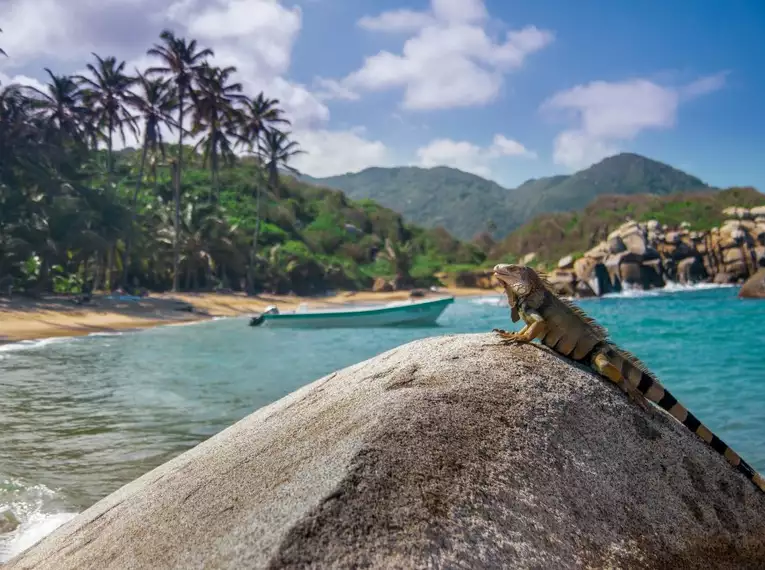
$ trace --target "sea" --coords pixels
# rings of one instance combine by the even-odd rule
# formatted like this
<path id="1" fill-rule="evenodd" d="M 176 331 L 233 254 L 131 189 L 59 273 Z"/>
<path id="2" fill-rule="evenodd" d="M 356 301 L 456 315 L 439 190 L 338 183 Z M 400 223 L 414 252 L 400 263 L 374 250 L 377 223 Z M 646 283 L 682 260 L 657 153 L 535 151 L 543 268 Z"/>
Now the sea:
<path id="1" fill-rule="evenodd" d="M 0 512 L 8 507 L 21 522 L 17 530 L 0 536 L 0 562 L 8 560 L 111 492 L 197 444 L 254 411 L 327 374 L 415 339 L 446 334 L 488 332 L 494 328 L 519 329 L 510 322 L 507 303 L 499 294 L 457 299 L 442 315 L 436 327 L 413 328 L 295 330 L 248 327 L 248 318 L 232 318 L 118 334 L 94 334 L 86 337 L 41 340 L 0 346 Z M 738 299 L 736 286 L 669 286 L 661 290 L 633 291 L 576 302 L 610 331 L 612 339 L 638 356 L 696 415 L 758 469 L 765 472 L 765 301 Z"/>

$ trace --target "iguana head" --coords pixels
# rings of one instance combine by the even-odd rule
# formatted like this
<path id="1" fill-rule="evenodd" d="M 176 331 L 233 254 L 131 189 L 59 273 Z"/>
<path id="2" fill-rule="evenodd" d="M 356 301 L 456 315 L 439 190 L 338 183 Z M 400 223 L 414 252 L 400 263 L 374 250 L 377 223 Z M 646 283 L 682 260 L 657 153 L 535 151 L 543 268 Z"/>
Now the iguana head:
<path id="1" fill-rule="evenodd" d="M 494 275 L 502 284 L 506 290 L 511 308 L 516 307 L 519 301 L 524 301 L 533 308 L 537 308 L 544 298 L 544 286 L 541 280 L 535 271 L 531 268 L 524 265 L 508 264 L 497 264 L 494 268 Z"/>

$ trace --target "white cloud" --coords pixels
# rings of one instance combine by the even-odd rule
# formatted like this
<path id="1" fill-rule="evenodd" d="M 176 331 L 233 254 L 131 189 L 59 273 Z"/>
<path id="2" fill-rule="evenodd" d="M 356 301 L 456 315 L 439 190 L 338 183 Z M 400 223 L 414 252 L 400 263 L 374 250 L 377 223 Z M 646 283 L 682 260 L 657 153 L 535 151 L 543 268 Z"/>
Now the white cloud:
<path id="1" fill-rule="evenodd" d="M 433 140 L 427 145 L 418 149 L 416 153 L 419 165 L 425 167 L 448 166 L 485 177 L 492 177 L 492 169 L 496 164 L 498 159 L 509 157 L 535 158 L 537 154 L 525 148 L 521 143 L 497 133 L 489 147 L 482 147 L 467 141 L 455 141 L 451 139 L 443 138 Z"/>
<path id="2" fill-rule="evenodd" d="M 46 90 L 46 86 L 37 79 L 23 75 L 18 75 L 10 76 L 0 72 L 0 87 L 6 87 L 15 84 L 25 86 L 32 87 L 45 92 Z"/>
<path id="3" fill-rule="evenodd" d="M 724 74 L 701 78 L 681 88 L 662 86 L 645 79 L 633 79 L 620 82 L 595 81 L 585 85 L 580 85 L 554 95 L 542 104 L 542 111 L 562 111 L 574 120 L 575 126 L 560 133 L 554 140 L 553 158 L 555 163 L 574 169 L 582 168 L 619 151 L 620 144 L 631 140 L 645 130 L 669 129 L 675 126 L 678 106 L 682 100 L 699 96 L 721 88 L 724 84 Z"/>
<path id="4" fill-rule="evenodd" d="M 390 31 L 417 31 L 404 44 L 400 55 L 385 50 L 366 58 L 362 67 L 344 78 L 339 84 L 354 92 L 362 90 L 377 91 L 399 88 L 404 90 L 403 108 L 413 110 L 440 109 L 481 105 L 494 100 L 500 92 L 504 77 L 509 71 L 521 67 L 527 57 L 552 42 L 553 34 L 549 31 L 530 26 L 508 32 L 502 40 L 497 41 L 486 32 L 485 25 L 488 16 L 483 0 L 431 0 L 431 12 L 387 12 L 375 17 L 363 17 L 358 24 L 367 29 Z M 404 19 L 407 15 L 413 17 L 408 21 Z"/>
<path id="5" fill-rule="evenodd" d="M 359 27 L 370 31 L 393 32 L 414 32 L 434 22 L 434 18 L 429 14 L 422 12 L 418 12 L 406 9 L 401 9 L 392 11 L 385 12 L 377 16 L 366 16 L 361 18 L 357 23 Z"/>
<path id="6" fill-rule="evenodd" d="M 335 80 L 325 78 L 317 77 L 314 82 L 315 87 L 318 89 L 316 93 L 317 98 L 321 100 L 329 100 L 333 99 L 348 100 L 358 100 L 360 95 Z"/>
<path id="7" fill-rule="evenodd" d="M 293 138 L 309 153 L 298 157 L 295 164 L 309 174 L 326 175 L 362 169 L 368 166 L 390 164 L 390 152 L 382 142 L 368 139 L 361 130 L 337 131 L 329 129 L 330 113 L 321 96 L 329 92 L 329 98 L 353 98 L 352 92 L 327 80 L 320 80 L 311 88 L 288 79 L 293 49 L 302 27 L 302 13 L 299 7 L 275 0 L 0 0 L 4 5 L 0 45 L 8 52 L 9 58 L 0 58 L 0 82 L 7 84 L 13 81 L 42 87 L 38 80 L 48 81 L 41 67 L 47 66 L 57 73 L 79 73 L 91 56 L 91 51 L 126 59 L 128 70 L 143 69 L 155 63 L 145 52 L 153 43 L 160 43 L 159 34 L 163 28 L 170 28 L 178 35 L 197 39 L 199 48 L 210 47 L 215 51 L 214 64 L 237 66 L 239 79 L 250 96 L 263 91 L 268 97 L 277 98 L 294 126 Z M 129 135 L 126 145 L 137 146 L 139 140 Z M 172 141 L 175 136 L 163 132 Z M 114 147 L 123 146 L 118 139 Z"/>
<path id="8" fill-rule="evenodd" d="M 680 91 L 682 98 L 691 98 L 716 91 L 724 87 L 728 71 L 700 78 L 683 87 Z"/>
<path id="9" fill-rule="evenodd" d="M 356 172 L 371 166 L 392 166 L 394 162 L 389 149 L 380 141 L 371 141 L 363 137 L 358 130 L 339 131 L 321 130 L 296 131 L 295 135 L 301 146 L 308 153 L 296 156 L 292 165 L 302 172 L 318 177 L 323 177 L 344 174 L 348 172 Z"/>

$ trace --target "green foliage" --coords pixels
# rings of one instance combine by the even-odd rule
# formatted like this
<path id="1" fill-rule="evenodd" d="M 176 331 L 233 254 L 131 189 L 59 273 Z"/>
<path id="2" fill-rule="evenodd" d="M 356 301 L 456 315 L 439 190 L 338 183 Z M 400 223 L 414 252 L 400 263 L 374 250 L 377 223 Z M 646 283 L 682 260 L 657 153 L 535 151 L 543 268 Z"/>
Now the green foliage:
<path id="1" fill-rule="evenodd" d="M 681 191 L 710 190 L 701 180 L 662 163 L 635 154 L 624 153 L 608 158 L 586 169 L 569 176 L 555 176 L 529 180 L 515 189 L 506 189 L 495 183 L 472 174 L 445 167 L 425 169 L 417 167 L 369 168 L 360 172 L 321 179 L 304 178 L 308 181 L 339 189 L 352 198 L 371 201 L 369 208 L 375 208 L 373 200 L 402 214 L 406 220 L 431 228 L 443 226 L 460 239 L 470 239 L 480 232 L 487 231 L 495 238 L 501 238 L 537 215 L 548 212 L 577 210 L 599 196 L 613 194 L 623 195 L 646 194 L 665 195 Z"/>

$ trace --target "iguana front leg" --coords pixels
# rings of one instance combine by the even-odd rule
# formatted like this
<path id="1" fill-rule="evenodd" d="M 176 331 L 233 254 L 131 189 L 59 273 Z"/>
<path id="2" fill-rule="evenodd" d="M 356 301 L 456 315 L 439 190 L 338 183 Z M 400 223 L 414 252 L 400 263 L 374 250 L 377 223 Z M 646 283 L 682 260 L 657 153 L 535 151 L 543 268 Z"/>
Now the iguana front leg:
<path id="1" fill-rule="evenodd" d="M 494 329 L 499 335 L 506 343 L 513 342 L 529 343 L 535 339 L 544 335 L 547 331 L 547 323 L 541 319 L 535 321 L 530 324 L 526 324 L 521 330 L 515 333 L 509 333 L 500 329 Z"/>

